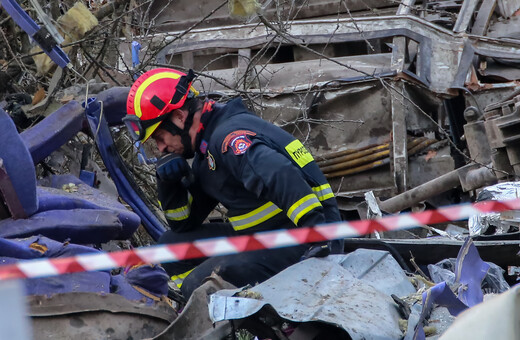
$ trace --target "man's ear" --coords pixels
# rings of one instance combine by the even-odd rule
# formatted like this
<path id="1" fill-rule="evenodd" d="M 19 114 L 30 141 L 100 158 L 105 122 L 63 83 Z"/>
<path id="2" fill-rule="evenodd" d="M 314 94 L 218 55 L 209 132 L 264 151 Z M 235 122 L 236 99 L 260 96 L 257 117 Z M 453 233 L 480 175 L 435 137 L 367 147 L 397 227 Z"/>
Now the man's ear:
<path id="1" fill-rule="evenodd" d="M 172 112 L 172 116 L 171 118 L 173 123 L 181 123 L 183 126 L 188 114 L 184 111 L 180 109 L 177 109 Z"/>

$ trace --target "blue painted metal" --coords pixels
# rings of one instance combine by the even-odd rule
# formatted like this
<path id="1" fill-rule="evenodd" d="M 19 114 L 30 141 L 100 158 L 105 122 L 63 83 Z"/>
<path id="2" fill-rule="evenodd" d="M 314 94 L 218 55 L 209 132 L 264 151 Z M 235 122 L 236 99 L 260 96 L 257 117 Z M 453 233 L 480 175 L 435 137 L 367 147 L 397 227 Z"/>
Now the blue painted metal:
<path id="1" fill-rule="evenodd" d="M 435 304 L 447 308 L 451 315 L 456 316 L 469 307 L 458 299 L 445 282 L 442 282 L 425 291 L 422 295 L 422 310 L 413 335 L 412 340 L 424 340 L 426 337 L 423 328 L 423 322 L 430 314 Z M 407 334 L 407 339 L 409 339 L 411 334 Z"/>
<path id="2" fill-rule="evenodd" d="M 37 35 L 43 32 L 41 27 L 33 21 L 31 17 L 25 12 L 15 0 L 0 0 L 3 7 L 13 19 L 33 40 L 37 42 L 45 53 L 59 66 L 63 68 L 67 66 L 70 62 L 70 60 L 63 50 L 59 47 L 55 41 L 49 46 L 42 44 Z M 45 36 L 46 40 L 49 38 Z M 51 35 L 47 32 L 49 36 Z"/>
<path id="3" fill-rule="evenodd" d="M 31 154 L 34 164 L 36 164 L 43 160 L 53 152 L 66 143 L 80 131 L 83 125 L 85 119 L 84 114 L 84 108 L 77 101 L 71 101 L 66 104 L 33 127 L 24 131 L 20 135 Z"/>
<path id="4" fill-rule="evenodd" d="M 431 312 L 434 303 L 448 308 L 450 314 L 456 316 L 469 307 L 472 307 L 483 301 L 483 293 L 481 288 L 482 282 L 489 270 L 490 265 L 483 261 L 480 257 L 477 249 L 469 236 L 465 241 L 458 254 L 455 265 L 455 283 L 460 284 L 458 291 L 458 297 L 455 296 L 446 282 L 439 283 L 422 294 L 423 305 L 421 314 L 414 335 L 413 340 L 422 340 L 426 338 L 422 327 L 423 322 Z"/>
<path id="5" fill-rule="evenodd" d="M 480 257 L 477 249 L 469 237 L 465 241 L 459 252 L 455 266 L 455 278 L 456 282 L 461 284 L 458 290 L 458 298 L 469 307 L 471 307 L 483 301 L 482 282 L 486 276 L 490 268 L 490 265 L 484 262 Z"/>
<path id="6" fill-rule="evenodd" d="M 94 98 L 90 98 L 86 106 L 86 114 L 89 125 L 96 142 L 98 149 L 106 167 L 112 178 L 117 188 L 119 194 L 126 203 L 130 205 L 134 212 L 138 214 L 142 221 L 142 223 L 152 238 L 156 241 L 166 230 L 166 226 L 149 208 L 138 193 L 139 189 L 129 172 L 119 154 L 116 148 L 107 123 L 105 119 L 105 114 L 101 115 L 101 105 L 99 101 Z M 107 111 L 103 101 L 103 113 Z"/>

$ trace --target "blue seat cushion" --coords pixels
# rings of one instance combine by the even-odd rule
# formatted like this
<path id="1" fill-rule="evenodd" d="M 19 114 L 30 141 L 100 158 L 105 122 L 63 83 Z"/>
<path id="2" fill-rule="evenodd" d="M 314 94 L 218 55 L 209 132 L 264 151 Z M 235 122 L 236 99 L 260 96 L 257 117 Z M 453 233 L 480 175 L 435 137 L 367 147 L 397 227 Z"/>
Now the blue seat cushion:
<path id="1" fill-rule="evenodd" d="M 38 201 L 36 191 L 36 175 L 32 157 L 20 136 L 14 123 L 9 115 L 4 110 L 0 109 L 0 158 L 2 158 L 4 165 L 23 208 L 29 217 L 38 210 Z"/>

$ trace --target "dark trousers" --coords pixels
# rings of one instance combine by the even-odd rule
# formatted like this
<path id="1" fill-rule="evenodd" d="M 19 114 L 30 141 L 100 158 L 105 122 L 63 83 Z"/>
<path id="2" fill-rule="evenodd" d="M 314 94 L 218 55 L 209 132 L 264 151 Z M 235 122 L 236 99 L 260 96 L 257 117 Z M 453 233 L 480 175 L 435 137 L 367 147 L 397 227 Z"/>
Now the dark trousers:
<path id="1" fill-rule="evenodd" d="M 195 268 L 184 280 L 181 287 L 181 291 L 184 297 L 188 300 L 194 290 L 199 287 L 205 278 L 214 272 L 230 283 L 238 287 L 244 286 L 248 284 L 254 285 L 264 281 L 286 268 L 299 261 L 304 252 L 309 248 L 308 244 L 283 248 L 268 249 L 214 257 L 193 259 L 170 263 L 164 263 L 163 266 L 170 276 L 181 274 Z M 189 242 L 209 238 L 228 236 L 236 236 L 251 233 L 246 231 L 236 232 L 229 223 L 208 223 L 200 226 L 193 231 L 181 232 L 166 231 L 160 238 L 158 242 L 162 244 Z"/>

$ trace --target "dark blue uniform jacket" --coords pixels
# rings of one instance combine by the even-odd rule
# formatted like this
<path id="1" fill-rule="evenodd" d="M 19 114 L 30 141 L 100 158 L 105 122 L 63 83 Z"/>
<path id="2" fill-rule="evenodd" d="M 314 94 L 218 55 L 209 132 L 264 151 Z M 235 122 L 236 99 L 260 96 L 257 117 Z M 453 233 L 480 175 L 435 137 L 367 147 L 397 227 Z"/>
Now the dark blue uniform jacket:
<path id="1" fill-rule="evenodd" d="M 189 230 L 201 224 L 219 202 L 228 210 L 227 217 L 235 230 L 241 233 L 255 232 L 265 230 L 306 226 L 339 221 L 340 217 L 334 195 L 329 184 L 310 154 L 299 140 L 275 125 L 265 121 L 248 111 L 239 98 L 230 101 L 226 104 L 214 104 L 210 110 L 204 113 L 201 119 L 204 125 L 197 139 L 200 143 L 192 165 L 195 180 L 188 190 L 177 183 L 158 182 L 159 200 L 173 231 Z"/>

